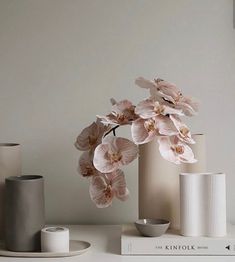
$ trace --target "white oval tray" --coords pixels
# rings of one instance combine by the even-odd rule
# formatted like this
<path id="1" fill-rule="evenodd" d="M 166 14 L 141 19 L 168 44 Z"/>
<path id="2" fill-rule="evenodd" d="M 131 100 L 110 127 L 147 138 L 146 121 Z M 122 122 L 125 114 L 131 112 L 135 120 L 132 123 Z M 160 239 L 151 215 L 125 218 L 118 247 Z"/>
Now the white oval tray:
<path id="1" fill-rule="evenodd" d="M 9 251 L 4 248 L 3 244 L 0 245 L 0 256 L 13 257 L 36 257 L 40 258 L 59 257 L 66 257 L 79 255 L 87 251 L 91 246 L 91 245 L 89 242 L 77 240 L 70 240 L 70 251 L 68 252 L 17 252 Z"/>

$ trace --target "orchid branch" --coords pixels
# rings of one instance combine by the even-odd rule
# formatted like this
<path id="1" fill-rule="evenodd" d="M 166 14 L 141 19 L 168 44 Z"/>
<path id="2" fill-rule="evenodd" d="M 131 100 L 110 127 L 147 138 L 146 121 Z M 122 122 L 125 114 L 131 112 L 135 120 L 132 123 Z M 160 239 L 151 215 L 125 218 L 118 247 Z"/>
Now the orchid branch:
<path id="1" fill-rule="evenodd" d="M 176 164 L 187 163 L 194 163 L 197 161 L 189 144 L 195 144 L 188 127 L 181 119 L 180 116 L 195 116 L 198 110 L 198 103 L 188 96 L 184 96 L 178 88 L 173 84 L 161 79 L 148 80 L 142 77 L 138 77 L 135 82 L 138 86 L 150 90 L 150 97 L 141 101 L 136 106 L 130 101 L 126 99 L 119 101 L 111 99 L 112 108 L 110 113 L 104 116 L 97 116 L 97 120 L 83 129 L 76 139 L 75 145 L 78 150 L 84 151 L 79 160 L 79 171 L 83 177 L 90 177 L 90 184 L 89 191 L 92 201 L 100 208 L 111 206 L 114 196 L 121 200 L 126 200 L 129 192 L 127 188 L 124 174 L 120 167 L 127 165 L 133 161 L 138 155 L 138 145 L 152 142 L 155 137 L 159 145 L 159 151 L 164 159 Z M 124 125 L 131 125 L 132 141 L 125 138 L 116 136 L 116 128 Z M 107 137 L 110 133 L 114 134 Z"/>
<path id="2" fill-rule="evenodd" d="M 116 136 L 116 132 L 114 131 L 121 125 L 117 125 L 111 129 L 106 133 L 105 133 L 104 137 L 105 137 L 112 132 L 113 132 L 113 135 Z"/>

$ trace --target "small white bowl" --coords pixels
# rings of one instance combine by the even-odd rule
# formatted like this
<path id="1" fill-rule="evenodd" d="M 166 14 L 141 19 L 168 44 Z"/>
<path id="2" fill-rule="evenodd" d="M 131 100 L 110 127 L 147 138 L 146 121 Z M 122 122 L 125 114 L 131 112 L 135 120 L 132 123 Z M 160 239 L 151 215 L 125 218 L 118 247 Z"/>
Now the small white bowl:
<path id="1" fill-rule="evenodd" d="M 170 224 L 171 223 L 167 220 L 163 219 L 140 219 L 135 222 L 135 225 L 137 229 L 143 236 L 154 237 L 158 237 L 164 234 L 167 230 Z"/>

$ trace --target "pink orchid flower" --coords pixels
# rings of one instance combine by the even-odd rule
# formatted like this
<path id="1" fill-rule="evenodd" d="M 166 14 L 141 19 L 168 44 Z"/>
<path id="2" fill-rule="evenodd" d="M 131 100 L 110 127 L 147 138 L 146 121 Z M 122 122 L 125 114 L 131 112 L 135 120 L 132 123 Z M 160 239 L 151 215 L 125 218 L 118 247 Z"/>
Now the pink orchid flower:
<path id="1" fill-rule="evenodd" d="M 137 105 L 134 112 L 142 118 L 146 119 L 154 117 L 158 115 L 165 115 L 172 114 L 183 115 L 182 110 L 176 109 L 173 108 L 166 105 L 161 104 L 157 101 L 155 101 L 151 99 L 147 99 L 143 101 L 142 101 Z"/>
<path id="2" fill-rule="evenodd" d="M 185 96 L 181 96 L 178 101 L 177 100 L 174 107 L 183 111 L 183 113 L 187 116 L 193 116 L 197 114 L 199 105 L 198 106 L 198 102 L 194 99 L 190 97 Z"/>
<path id="3" fill-rule="evenodd" d="M 170 102 L 174 104 L 182 95 L 181 91 L 177 88 L 175 84 L 174 84 L 158 78 L 159 79 L 154 79 L 155 85 L 156 83 L 156 88 L 149 91 L 153 97 L 158 97 L 159 95 L 165 100 Z"/>
<path id="4" fill-rule="evenodd" d="M 133 161 L 137 156 L 138 152 L 138 147 L 131 141 L 125 138 L 118 137 L 106 136 L 103 140 L 101 144 L 97 146 L 94 152 L 94 157 L 93 161 L 95 168 L 101 172 L 102 173 L 107 173 L 112 172 L 116 170 L 120 167 L 124 165 L 126 165 Z"/>
<path id="5" fill-rule="evenodd" d="M 173 84 L 158 78 L 159 79 L 154 79 L 154 81 L 150 81 L 142 77 L 140 77 L 136 79 L 135 83 L 139 86 L 150 90 L 151 98 L 157 101 L 164 101 L 168 101 L 174 104 L 176 100 L 178 100 L 181 95 L 182 95 L 179 89 Z"/>
<path id="6" fill-rule="evenodd" d="M 96 116 L 101 119 L 102 123 L 107 124 L 124 125 L 129 124 L 138 117 L 136 116 L 135 111 L 135 106 L 128 100 L 123 100 L 119 102 L 117 102 L 113 99 L 111 99 L 112 106 L 112 110 L 111 113 L 105 116 Z"/>
<path id="7" fill-rule="evenodd" d="M 156 126 L 156 122 L 154 118 L 146 119 L 139 118 L 133 122 L 131 126 L 131 130 L 132 138 L 135 144 L 142 144 L 147 143 L 153 140 L 155 136 L 159 134 Z"/>
<path id="8" fill-rule="evenodd" d="M 77 149 L 82 151 L 93 150 L 97 145 L 101 143 L 103 135 L 111 128 L 109 126 L 105 126 L 98 118 L 97 121 L 92 123 L 92 124 L 82 130 L 82 131 L 78 136 L 74 145 Z"/>
<path id="9" fill-rule="evenodd" d="M 178 137 L 174 136 L 170 137 L 160 137 L 158 140 L 160 153 L 164 159 L 171 162 L 176 164 L 180 164 L 181 162 L 186 163 L 194 163 L 197 161 L 194 157 L 194 155 L 191 148 L 186 144 L 178 139 Z"/>
<path id="10" fill-rule="evenodd" d="M 169 117 L 161 115 L 162 116 L 156 116 L 152 118 L 146 119 L 139 118 L 133 122 L 131 128 L 132 138 L 135 144 L 142 144 L 147 143 L 151 141 L 157 136 L 161 135 L 165 135 L 170 136 L 179 134 L 178 133 L 178 131 Z"/>
<path id="11" fill-rule="evenodd" d="M 140 77 L 136 79 L 135 83 L 139 86 L 150 90 L 151 98 L 156 101 L 158 101 L 171 107 L 182 110 L 185 115 L 190 116 L 196 115 L 196 114 L 198 110 L 198 102 L 197 102 L 192 98 L 185 96 L 183 96 L 180 90 L 173 84 L 158 78 L 159 79 L 154 79 L 154 81 L 150 81 L 142 77 Z"/>
<path id="12" fill-rule="evenodd" d="M 97 170 L 96 169 L 93 164 L 93 153 L 92 155 L 89 151 L 85 151 L 81 156 L 79 160 L 78 172 L 84 177 L 89 177 L 93 176 L 98 175 L 101 173 Z"/>
<path id="13" fill-rule="evenodd" d="M 170 118 L 174 124 L 176 128 L 179 132 L 178 137 L 181 141 L 183 141 L 187 143 L 193 144 L 196 142 L 192 139 L 190 131 L 186 124 L 182 122 L 180 118 L 176 115 L 170 115 Z"/>
<path id="14" fill-rule="evenodd" d="M 109 174 L 104 174 L 92 177 L 89 189 L 90 196 L 92 200 L 96 205 L 99 208 L 105 208 L 111 205 L 114 197 L 118 198 L 120 200 L 124 201 L 128 198 L 129 192 L 129 191 L 126 186 L 126 183 L 124 175 L 122 171 L 121 170 L 117 170 Z"/>
<path id="15" fill-rule="evenodd" d="M 143 77 L 139 77 L 135 80 L 135 84 L 142 88 L 149 89 L 155 89 L 156 87 L 156 85 L 154 81 L 149 81 L 151 80 L 146 79 Z"/>

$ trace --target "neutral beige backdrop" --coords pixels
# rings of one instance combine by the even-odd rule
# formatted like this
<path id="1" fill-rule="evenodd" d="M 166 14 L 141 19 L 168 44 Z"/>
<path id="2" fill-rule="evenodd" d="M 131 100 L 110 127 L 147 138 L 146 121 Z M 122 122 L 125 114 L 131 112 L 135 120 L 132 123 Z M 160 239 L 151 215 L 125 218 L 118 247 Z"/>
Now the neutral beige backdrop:
<path id="1" fill-rule="evenodd" d="M 186 94 L 191 94 L 201 100 L 201 110 L 199 116 L 189 121 L 193 131 L 206 133 L 207 137 L 209 171 L 222 171 L 227 174 L 228 218 L 235 223 L 235 171 L 235 31 L 233 27 L 232 0 L 67 0 L 0 0 L 0 142 L 21 142 L 23 150 L 23 174 L 43 174 L 46 180 L 46 206 L 47 222 L 52 223 L 119 223 L 136 220 L 137 216 L 137 161 L 124 169 L 131 194 L 130 199 L 124 203 L 114 200 L 113 207 L 103 210 L 97 209 L 90 200 L 88 192 L 88 181 L 77 174 L 76 169 L 79 152 L 74 148 L 73 143 L 78 133 L 95 118 L 95 114 L 104 114 L 110 110 L 109 97 L 119 99 L 128 98 L 135 103 L 147 96 L 145 90 L 138 89 L 134 84 L 135 77 L 142 75 L 148 78 L 158 76 L 178 84 Z M 118 131 L 118 135 L 129 135 L 129 128 Z"/>

